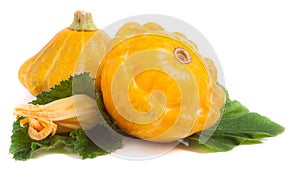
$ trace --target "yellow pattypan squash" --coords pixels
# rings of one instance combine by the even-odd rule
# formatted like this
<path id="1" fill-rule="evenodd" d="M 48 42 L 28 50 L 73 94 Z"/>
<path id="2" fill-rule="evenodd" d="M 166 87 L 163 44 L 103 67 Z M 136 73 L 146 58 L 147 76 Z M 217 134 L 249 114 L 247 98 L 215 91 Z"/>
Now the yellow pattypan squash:
<path id="1" fill-rule="evenodd" d="M 222 108 L 225 102 L 225 95 L 223 91 L 217 84 L 217 71 L 213 61 L 207 58 L 203 58 L 197 51 L 197 46 L 184 35 L 180 33 L 172 33 L 165 31 L 163 27 L 155 23 L 147 23 L 143 25 L 134 22 L 130 22 L 121 27 L 109 45 L 108 50 L 102 61 L 101 66 L 97 72 L 95 84 L 97 89 L 102 92 L 104 103 L 108 112 L 116 122 L 120 128 L 129 134 L 145 140 L 157 142 L 171 142 L 188 136 L 194 133 L 210 127 L 216 123 L 220 117 Z"/>
<path id="2" fill-rule="evenodd" d="M 72 75 L 76 73 L 89 72 L 93 78 L 96 74 L 97 68 L 106 50 L 107 45 L 110 40 L 109 36 L 101 30 L 97 29 L 93 21 L 92 16 L 89 12 L 81 11 L 76 11 L 74 15 L 74 20 L 70 27 L 64 29 L 55 35 L 46 46 L 41 49 L 36 55 L 26 61 L 21 67 L 18 74 L 20 82 L 29 90 L 31 94 L 35 96 L 44 90 L 48 90 L 55 85 L 60 83 L 60 81 L 67 79 Z"/>

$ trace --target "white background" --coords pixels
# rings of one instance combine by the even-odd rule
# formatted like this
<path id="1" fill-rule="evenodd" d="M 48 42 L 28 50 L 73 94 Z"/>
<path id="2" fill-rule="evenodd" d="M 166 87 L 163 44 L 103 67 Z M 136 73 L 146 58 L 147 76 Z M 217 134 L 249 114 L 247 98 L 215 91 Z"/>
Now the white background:
<path id="1" fill-rule="evenodd" d="M 299 170 L 299 128 L 300 66 L 300 5 L 295 1 L 288 0 L 276 1 L 254 1 L 228 0 L 224 1 L 174 0 L 170 1 L 156 0 L 147 1 L 137 0 L 77 1 L 79 0 L 23 1 L 0 1 L 0 38 L 1 58 L 0 67 L 1 71 L 0 106 L 0 125 L 1 129 L 0 140 L 0 170 L 6 167 L 13 170 L 51 170 L 55 169 L 64 170 L 81 170 L 85 169 L 106 170 L 154 170 L 158 169 L 179 170 L 279 170 Z M 285 127 L 286 131 L 277 137 L 268 139 L 262 144 L 247 146 L 240 146 L 229 152 L 205 154 L 176 149 L 162 157 L 145 161 L 130 161 L 108 156 L 91 159 L 83 160 L 62 154 L 49 154 L 24 162 L 15 162 L 7 152 L 10 144 L 11 126 L 14 119 L 12 112 L 15 106 L 26 103 L 33 98 L 22 86 L 17 78 L 17 73 L 20 66 L 24 61 L 38 52 L 56 33 L 70 24 L 73 18 L 73 12 L 78 9 L 83 9 L 91 12 L 98 27 L 102 28 L 122 18 L 140 14 L 160 14 L 172 16 L 183 20 L 197 28 L 208 40 L 215 50 L 223 67 L 227 88 L 232 98 L 240 101 L 253 111 L 260 113 L 279 123 Z"/>

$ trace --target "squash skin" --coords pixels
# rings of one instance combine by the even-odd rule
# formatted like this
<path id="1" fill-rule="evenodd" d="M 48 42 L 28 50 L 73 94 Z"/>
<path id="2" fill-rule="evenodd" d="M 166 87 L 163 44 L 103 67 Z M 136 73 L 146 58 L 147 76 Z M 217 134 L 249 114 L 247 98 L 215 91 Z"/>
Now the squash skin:
<path id="1" fill-rule="evenodd" d="M 20 68 L 18 74 L 19 80 L 30 93 L 35 96 L 43 91 L 46 91 L 55 85 L 60 83 L 60 81 L 67 79 L 74 74 L 84 72 L 90 72 L 90 77 L 95 77 L 98 66 L 101 61 L 103 56 L 106 51 L 106 47 L 110 40 L 110 37 L 104 32 L 98 29 L 86 31 L 82 30 L 74 30 L 68 27 L 62 30 L 53 37 L 37 54 L 26 61 L 24 63 Z"/>
<path id="2" fill-rule="evenodd" d="M 216 84 L 217 80 L 217 71 L 213 63 L 210 59 L 201 57 L 197 52 L 197 46 L 180 33 L 172 33 L 166 32 L 160 25 L 153 23 L 148 23 L 142 26 L 137 23 L 131 22 L 124 25 L 118 32 L 109 45 L 108 52 L 103 59 L 101 66 L 98 70 L 95 83 L 99 91 L 102 91 L 103 99 L 107 110 L 120 127 L 129 134 L 145 140 L 156 142 L 171 142 L 188 136 L 194 133 L 213 126 L 219 119 L 221 114 L 221 110 L 225 102 L 225 95 L 222 89 Z M 192 62 L 188 64 L 183 64 L 192 75 L 192 80 L 178 77 L 173 78 L 165 72 L 168 68 L 173 67 L 173 72 L 183 73 L 180 66 L 176 68 L 178 61 L 174 60 L 173 51 L 179 47 L 185 48 L 192 57 Z M 181 93 L 187 93 L 181 89 L 179 82 L 186 82 L 186 85 L 196 83 L 196 91 L 187 91 L 188 94 L 196 94 L 195 97 L 198 97 L 197 108 L 198 113 L 190 113 L 180 114 L 183 97 Z M 152 104 L 165 104 L 165 109 L 161 115 L 154 115 L 155 119 L 149 118 L 149 122 L 144 121 L 139 115 L 148 116 L 143 113 L 152 110 Z M 155 60 L 161 60 L 160 63 L 167 63 L 162 68 L 145 70 L 134 75 L 132 70 L 140 69 L 134 65 L 148 65 L 149 63 L 156 66 Z M 122 77 L 113 78 L 118 74 L 123 72 L 124 77 L 131 77 L 132 79 L 128 85 L 121 81 Z M 116 98 L 124 98 L 120 95 L 123 91 L 128 92 L 128 98 L 131 104 L 125 104 L 126 99 L 116 100 Z M 164 101 L 159 95 L 157 101 L 151 99 L 151 97 L 157 90 L 163 93 Z M 129 113 L 122 109 L 130 106 L 140 114 Z M 133 62 L 126 62 L 137 56 L 146 61 L 140 63 L 137 59 Z M 163 57 L 160 53 L 166 54 L 164 59 Z M 113 87 L 117 85 L 117 89 Z M 183 80 L 176 80 L 179 78 Z"/>

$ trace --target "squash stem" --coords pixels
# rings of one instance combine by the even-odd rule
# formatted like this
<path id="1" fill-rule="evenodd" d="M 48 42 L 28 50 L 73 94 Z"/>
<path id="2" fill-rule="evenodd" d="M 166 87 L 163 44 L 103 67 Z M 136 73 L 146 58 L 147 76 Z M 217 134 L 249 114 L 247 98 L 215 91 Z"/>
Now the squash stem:
<path id="1" fill-rule="evenodd" d="M 79 10 L 74 13 L 74 18 L 73 22 L 70 26 L 69 28 L 72 30 L 79 31 L 94 31 L 98 29 L 94 23 L 92 16 L 90 12 L 83 11 L 79 11 Z"/>
<path id="2" fill-rule="evenodd" d="M 183 64 L 187 64 L 191 63 L 191 58 L 189 54 L 185 49 L 178 47 L 174 49 L 174 55 L 177 60 L 178 61 Z"/>

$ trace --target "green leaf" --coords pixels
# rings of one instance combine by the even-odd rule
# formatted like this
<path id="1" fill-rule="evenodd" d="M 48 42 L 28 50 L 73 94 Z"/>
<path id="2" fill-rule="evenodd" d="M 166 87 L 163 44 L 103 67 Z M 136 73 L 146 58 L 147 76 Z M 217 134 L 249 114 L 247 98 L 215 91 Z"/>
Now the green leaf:
<path id="1" fill-rule="evenodd" d="M 78 153 L 83 159 L 90 158 L 94 158 L 101 155 L 105 155 L 109 153 L 108 152 L 100 148 L 94 143 L 90 140 L 82 129 L 78 129 L 76 130 L 70 134 L 71 136 L 74 140 L 74 151 Z"/>
<path id="2" fill-rule="evenodd" d="M 89 77 L 89 73 L 83 72 L 85 73 L 78 74 L 80 75 L 71 76 L 66 80 L 61 81 L 60 84 L 56 85 L 48 91 L 44 91 L 38 95 L 35 101 L 34 99 L 31 103 L 33 104 L 37 104 L 41 105 L 49 103 L 53 101 L 72 96 L 74 94 L 85 94 L 90 96 L 91 97 L 95 98 L 94 78 Z"/>
<path id="3" fill-rule="evenodd" d="M 51 136 L 39 141 L 33 140 L 29 137 L 28 132 L 28 123 L 23 127 L 20 126 L 20 120 L 24 117 L 21 117 L 13 123 L 13 127 L 11 139 L 11 145 L 9 151 L 12 154 L 14 159 L 19 160 L 25 160 L 30 159 L 35 151 L 40 149 L 45 150 L 57 149 L 59 145 L 61 145 L 73 148 L 74 152 L 78 153 L 83 159 L 88 158 L 93 158 L 98 156 L 107 154 L 121 147 L 122 145 L 121 139 L 118 136 L 111 134 L 110 135 L 111 131 L 100 125 L 88 131 L 96 131 L 98 134 L 101 130 L 101 135 L 104 134 L 106 139 L 109 140 L 104 150 L 98 146 L 87 136 L 85 131 L 80 128 L 69 133 L 65 134 L 58 134 Z M 69 79 L 61 81 L 60 84 L 55 86 L 48 91 L 45 91 L 39 94 L 36 99 L 31 102 L 33 104 L 37 104 L 41 105 L 49 103 L 53 101 L 72 96 L 72 95 L 77 94 L 84 94 L 88 95 L 93 98 L 95 98 L 94 78 L 89 77 L 89 73 L 84 73 L 69 77 Z M 104 108 L 99 111 L 102 113 L 107 111 Z M 103 103 L 101 98 L 98 102 L 99 103 Z M 65 151 L 65 153 L 69 153 L 69 151 Z M 106 117 L 108 115 L 106 112 Z M 99 124 L 104 124 L 100 122 Z"/>
<path id="4" fill-rule="evenodd" d="M 95 98 L 95 87 L 94 83 L 95 79 L 91 77 L 89 77 L 89 73 L 83 73 L 79 75 L 76 75 L 73 79 L 72 83 L 73 94 L 85 94 L 93 98 Z"/>
<path id="5" fill-rule="evenodd" d="M 254 138 L 260 138 L 276 136 L 284 131 L 284 128 L 267 118 L 256 113 L 252 113 L 250 112 L 248 113 L 240 114 L 240 116 L 229 116 L 224 114 L 222 121 L 218 126 L 218 131 L 222 131 L 220 132 L 239 136 L 245 134 L 250 135 Z"/>
<path id="6" fill-rule="evenodd" d="M 57 147 L 57 145 L 62 144 L 66 146 L 72 146 L 73 143 L 71 137 L 68 135 L 56 135 L 49 137 L 45 138 L 45 139 L 40 141 L 32 140 L 29 136 L 27 132 L 28 132 L 28 124 L 27 124 L 23 127 L 20 126 L 20 120 L 24 119 L 22 117 L 21 117 L 13 123 L 13 133 L 11 137 L 11 145 L 9 151 L 12 155 L 13 153 L 13 158 L 16 160 L 26 160 L 31 158 L 34 151 L 41 149 L 48 150 L 53 149 Z"/>
<path id="7" fill-rule="evenodd" d="M 96 101 L 102 117 L 102 119 L 100 119 L 101 123 L 100 125 L 104 126 L 105 127 L 110 128 L 118 133 L 122 134 L 126 136 L 130 136 L 124 132 L 117 124 L 114 119 L 110 116 L 105 107 L 103 100 L 102 93 L 100 91 L 96 91 L 95 97 L 96 95 Z"/>
<path id="8" fill-rule="evenodd" d="M 98 125 L 98 126 L 89 131 L 96 133 L 96 137 L 95 134 L 91 133 L 87 134 L 94 136 L 93 141 L 87 136 L 86 132 L 82 129 L 78 129 L 73 132 L 70 134 L 74 141 L 74 151 L 78 153 L 83 159 L 90 158 L 95 158 L 95 157 L 108 154 L 113 151 L 120 148 L 122 144 L 121 140 L 116 137 L 112 136 L 109 131 L 105 127 Z M 100 144 L 102 148 L 101 148 L 95 143 L 99 143 Z M 105 147 L 104 150 L 103 148 L 102 150 L 103 146 Z M 101 140 L 98 139 L 100 138 Z"/>
<path id="9" fill-rule="evenodd" d="M 31 157 L 32 154 L 31 145 L 32 140 L 30 138 L 27 133 L 28 127 L 29 126 L 25 126 L 23 129 L 20 125 L 20 121 L 22 118 L 21 116 L 18 120 L 13 123 L 13 133 L 11 137 L 11 147 L 10 145 L 9 151 L 12 155 L 13 153 L 13 158 L 17 160 L 25 160 Z"/>
<path id="10" fill-rule="evenodd" d="M 208 149 L 215 152 L 228 151 L 239 145 L 246 144 L 254 144 L 261 143 L 262 138 L 273 137 L 285 131 L 283 127 L 267 118 L 256 113 L 251 112 L 244 106 L 239 102 L 230 100 L 229 96 L 227 91 L 223 88 L 226 93 L 226 102 L 223 111 L 222 117 L 219 123 L 213 127 L 209 129 L 196 133 L 184 139 L 184 142 L 188 142 L 189 146 L 192 148 Z"/>
<path id="11" fill-rule="evenodd" d="M 78 153 L 83 159 L 90 158 L 94 158 L 98 156 L 105 155 L 121 147 L 122 143 L 118 137 L 109 135 L 108 134 L 107 128 L 102 127 L 101 133 L 100 132 L 98 127 L 94 128 L 90 131 L 96 130 L 97 134 L 101 134 L 102 135 L 106 132 L 105 140 L 109 139 L 109 143 L 106 143 L 105 150 L 104 150 L 98 146 L 86 135 L 84 130 L 80 128 L 73 131 L 68 134 L 57 134 L 53 136 L 50 136 L 42 140 L 38 141 L 31 139 L 27 133 L 28 129 L 28 123 L 23 127 L 20 126 L 20 121 L 24 118 L 21 117 L 13 123 L 13 133 L 11 137 L 11 145 L 9 151 L 13 156 L 14 160 L 26 160 L 31 158 L 34 152 L 40 149 L 45 150 L 51 150 L 56 148 L 60 145 L 73 148 L 74 152 Z M 65 150 L 64 153 L 69 153 L 69 151 Z"/>

